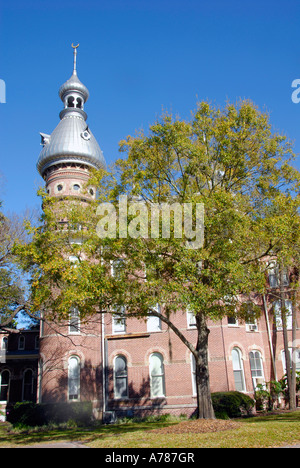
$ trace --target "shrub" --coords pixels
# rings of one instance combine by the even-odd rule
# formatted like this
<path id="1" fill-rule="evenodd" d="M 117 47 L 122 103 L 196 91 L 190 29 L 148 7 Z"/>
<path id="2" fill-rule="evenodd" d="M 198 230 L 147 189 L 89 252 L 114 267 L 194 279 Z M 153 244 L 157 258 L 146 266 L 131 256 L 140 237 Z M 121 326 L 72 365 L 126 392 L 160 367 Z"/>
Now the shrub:
<path id="1" fill-rule="evenodd" d="M 212 400 L 215 413 L 216 417 L 220 419 L 236 418 L 247 414 L 247 415 L 251 414 L 255 404 L 255 401 L 249 396 L 237 391 L 233 391 L 231 392 L 218 392 L 212 394 Z"/>
<path id="2" fill-rule="evenodd" d="M 15 426 L 21 427 L 24 426 L 40 426 L 52 423 L 57 424 L 66 423 L 69 421 L 79 426 L 86 426 L 90 424 L 92 420 L 92 402 L 86 402 L 59 403 L 53 404 L 38 404 L 31 402 L 20 402 L 15 404 L 9 412 L 7 419 L 10 422 Z"/>

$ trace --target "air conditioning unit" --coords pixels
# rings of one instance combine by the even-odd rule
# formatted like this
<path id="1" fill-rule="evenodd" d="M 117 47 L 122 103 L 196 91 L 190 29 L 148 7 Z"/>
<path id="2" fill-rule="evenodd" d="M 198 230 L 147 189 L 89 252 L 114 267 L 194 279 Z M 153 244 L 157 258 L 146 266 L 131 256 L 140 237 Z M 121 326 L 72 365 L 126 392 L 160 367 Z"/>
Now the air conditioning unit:
<path id="1" fill-rule="evenodd" d="M 248 330 L 253 332 L 257 331 L 257 325 L 255 324 L 249 324 L 248 326 Z"/>

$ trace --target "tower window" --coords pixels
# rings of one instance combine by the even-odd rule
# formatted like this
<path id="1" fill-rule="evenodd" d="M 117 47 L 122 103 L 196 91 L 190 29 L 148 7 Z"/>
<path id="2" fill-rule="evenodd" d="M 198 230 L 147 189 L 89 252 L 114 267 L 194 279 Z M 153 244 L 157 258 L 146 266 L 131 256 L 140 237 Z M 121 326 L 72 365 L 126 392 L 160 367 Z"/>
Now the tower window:
<path id="1" fill-rule="evenodd" d="M 24 350 L 25 348 L 25 338 L 24 336 L 20 336 L 19 338 L 18 345 L 18 350 Z"/>
<path id="2" fill-rule="evenodd" d="M 82 106 L 82 100 L 79 98 L 77 98 L 76 102 L 77 102 L 76 104 L 76 108 L 80 108 L 81 110 Z"/>
<path id="3" fill-rule="evenodd" d="M 80 185 L 78 184 L 74 184 L 73 186 L 73 190 L 77 190 L 76 191 L 80 190 Z"/>
<path id="4" fill-rule="evenodd" d="M 67 105 L 69 107 L 75 107 L 74 104 L 74 98 L 75 97 L 71 96 L 68 98 Z"/>
<path id="5" fill-rule="evenodd" d="M 57 187 L 57 190 L 60 191 L 64 188 L 63 187 L 60 183 Z"/>

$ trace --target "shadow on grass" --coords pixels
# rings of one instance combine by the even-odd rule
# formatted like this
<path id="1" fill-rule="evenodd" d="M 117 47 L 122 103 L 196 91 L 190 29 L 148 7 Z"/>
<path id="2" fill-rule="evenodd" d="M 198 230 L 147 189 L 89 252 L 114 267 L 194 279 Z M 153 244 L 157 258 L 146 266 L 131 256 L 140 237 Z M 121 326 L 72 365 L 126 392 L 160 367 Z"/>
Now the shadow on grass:
<path id="1" fill-rule="evenodd" d="M 103 425 L 87 428 L 76 427 L 78 428 L 63 429 L 59 428 L 51 430 L 47 428 L 35 428 L 19 431 L 11 430 L 11 425 L 0 423 L 0 446 L 17 446 L 40 443 L 53 442 L 71 441 L 91 442 L 96 439 L 103 439 L 101 438 L 120 436 L 136 432 L 142 432 L 165 427 L 179 423 L 177 422 L 136 422 L 121 424 Z"/>

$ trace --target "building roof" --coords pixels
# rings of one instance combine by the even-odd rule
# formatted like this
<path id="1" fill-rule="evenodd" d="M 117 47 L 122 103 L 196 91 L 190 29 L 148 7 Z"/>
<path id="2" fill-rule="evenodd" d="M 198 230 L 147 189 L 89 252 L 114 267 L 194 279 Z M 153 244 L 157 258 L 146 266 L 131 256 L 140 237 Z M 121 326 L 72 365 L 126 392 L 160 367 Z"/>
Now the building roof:
<path id="1" fill-rule="evenodd" d="M 85 85 L 78 79 L 76 68 L 76 60 L 77 48 L 72 45 L 74 52 L 74 67 L 72 75 L 59 89 L 59 95 L 64 103 L 64 108 L 60 113 L 60 122 L 54 130 L 51 135 L 41 133 L 41 143 L 43 147 L 37 163 L 37 169 L 42 176 L 47 168 L 58 163 L 82 163 L 88 166 L 98 169 L 105 166 L 105 159 L 99 145 L 88 126 L 86 122 L 87 116 L 84 110 L 84 105 L 89 96 L 89 92 Z"/>

